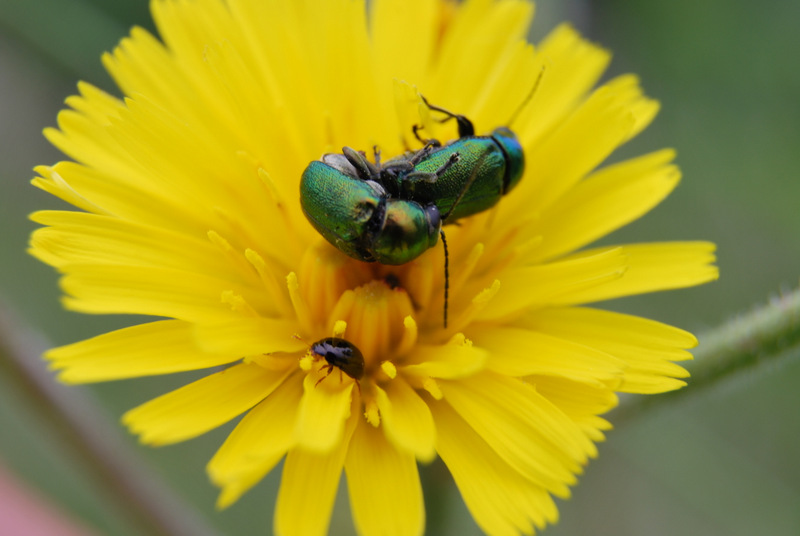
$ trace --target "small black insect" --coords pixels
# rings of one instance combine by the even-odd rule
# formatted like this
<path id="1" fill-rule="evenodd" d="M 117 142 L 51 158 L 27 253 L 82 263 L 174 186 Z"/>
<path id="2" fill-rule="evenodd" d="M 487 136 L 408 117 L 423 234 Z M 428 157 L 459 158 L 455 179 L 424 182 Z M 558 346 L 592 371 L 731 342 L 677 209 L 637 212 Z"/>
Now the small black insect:
<path id="1" fill-rule="evenodd" d="M 389 288 L 393 290 L 401 287 L 401 283 L 399 278 L 393 273 L 389 273 L 384 277 L 384 281 L 389 287 Z"/>
<path id="2" fill-rule="evenodd" d="M 327 368 L 327 374 L 318 380 L 315 385 L 317 385 L 331 374 L 334 367 L 339 368 L 341 377 L 341 372 L 343 372 L 355 380 L 361 379 L 364 375 L 364 370 L 365 362 L 361 351 L 353 344 L 347 340 L 335 337 L 328 337 L 311 344 L 310 348 L 310 352 L 315 355 L 325 359 L 328 364 L 322 368 Z"/>

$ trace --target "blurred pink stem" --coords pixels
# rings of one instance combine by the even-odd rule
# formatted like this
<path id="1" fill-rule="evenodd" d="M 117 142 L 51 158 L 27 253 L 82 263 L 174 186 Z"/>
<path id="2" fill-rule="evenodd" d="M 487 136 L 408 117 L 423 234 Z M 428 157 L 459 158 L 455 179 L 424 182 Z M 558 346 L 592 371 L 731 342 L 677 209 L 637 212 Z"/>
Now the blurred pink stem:
<path id="1" fill-rule="evenodd" d="M 37 536 L 48 535 L 71 536 L 92 536 L 96 533 L 81 525 L 39 496 L 15 478 L 4 468 L 0 465 L 0 515 L 3 531 L 8 534 L 16 536 Z"/>
<path id="2" fill-rule="evenodd" d="M 0 302 L 0 369 L 15 383 L 26 398 L 26 403 L 38 413 L 49 428 L 60 437 L 61 448 L 71 454 L 97 488 L 100 496 L 115 503 L 119 510 L 126 513 L 131 525 L 138 527 L 142 533 L 154 536 L 211 536 L 216 534 L 184 501 L 163 485 L 153 473 L 121 439 L 118 430 L 89 398 L 78 389 L 65 387 L 55 379 L 40 356 L 48 345 L 13 317 L 9 309 Z"/>

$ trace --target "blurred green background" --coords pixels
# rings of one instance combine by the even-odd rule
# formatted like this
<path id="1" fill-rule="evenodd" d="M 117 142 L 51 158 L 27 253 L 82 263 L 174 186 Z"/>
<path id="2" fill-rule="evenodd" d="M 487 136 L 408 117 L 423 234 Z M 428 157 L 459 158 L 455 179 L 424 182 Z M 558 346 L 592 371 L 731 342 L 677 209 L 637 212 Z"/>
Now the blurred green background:
<path id="1" fill-rule="evenodd" d="M 614 156 L 620 158 L 667 146 L 676 147 L 685 179 L 674 194 L 641 221 L 612 235 L 606 242 L 705 239 L 718 244 L 721 280 L 703 287 L 611 302 L 608 307 L 664 321 L 699 334 L 798 284 L 800 254 L 800 3 L 789 0 L 766 0 L 760 3 L 718 0 L 657 2 L 540 0 L 532 37 L 537 40 L 557 23 L 567 19 L 591 39 L 614 51 L 610 75 L 637 72 L 648 94 L 662 101 L 662 112 L 653 126 Z M 600 458 L 591 463 L 570 501 L 560 503 L 562 521 L 546 535 L 793 535 L 800 534 L 800 351 L 787 349 L 783 358 L 744 372 L 707 390 L 658 407 L 621 423 L 600 448 Z M 62 158 L 41 136 L 42 128 L 54 125 L 56 115 L 80 78 L 115 92 L 98 59 L 136 24 L 152 29 L 146 0 L 0 0 L 0 299 L 53 344 L 69 343 L 128 323 L 130 319 L 72 314 L 60 309 L 55 272 L 23 253 L 34 225 L 26 219 L 32 210 L 61 207 L 55 199 L 29 186 L 33 165 L 54 163 Z M 141 448 L 116 422 L 123 411 L 186 381 L 181 375 L 70 388 L 94 399 L 102 410 L 96 427 L 113 437 L 181 496 L 220 534 L 243 535 L 269 533 L 279 470 L 224 513 L 213 510 L 216 493 L 203 468 L 231 426 L 189 442 L 161 449 Z M 0 376 L 0 459 L 6 467 L 99 534 L 134 535 L 143 533 L 121 515 L 28 403 L 16 383 L 5 375 Z M 479 534 L 442 466 L 435 464 L 424 472 L 429 534 Z M 352 534 L 347 502 L 340 496 L 330 533 Z"/>

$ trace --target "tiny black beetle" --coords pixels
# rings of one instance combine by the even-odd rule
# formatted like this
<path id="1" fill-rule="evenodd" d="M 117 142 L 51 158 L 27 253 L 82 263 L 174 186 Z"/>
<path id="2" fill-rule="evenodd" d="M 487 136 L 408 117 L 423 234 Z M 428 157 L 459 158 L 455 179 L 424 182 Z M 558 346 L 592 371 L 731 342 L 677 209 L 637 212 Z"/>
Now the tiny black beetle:
<path id="1" fill-rule="evenodd" d="M 327 374 L 317 381 L 317 385 L 331 374 L 334 367 L 339 368 L 339 370 L 355 380 L 361 379 L 364 375 L 364 368 L 365 364 L 363 356 L 360 350 L 352 343 L 344 339 L 335 337 L 328 337 L 312 343 L 310 347 L 310 352 L 315 355 L 325 359 L 328 364 L 322 368 L 327 368 Z"/>

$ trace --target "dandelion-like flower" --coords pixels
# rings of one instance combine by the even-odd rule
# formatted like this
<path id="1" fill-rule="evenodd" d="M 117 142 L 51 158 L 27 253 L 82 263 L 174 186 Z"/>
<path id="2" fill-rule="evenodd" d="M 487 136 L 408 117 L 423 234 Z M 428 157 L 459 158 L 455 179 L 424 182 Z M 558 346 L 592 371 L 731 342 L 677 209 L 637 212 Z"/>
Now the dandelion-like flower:
<path id="1" fill-rule="evenodd" d="M 275 518 L 276 534 L 314 535 L 326 532 L 341 472 L 345 471 L 354 521 L 360 534 L 419 535 L 425 526 L 418 463 L 442 458 L 479 526 L 490 535 L 530 533 L 558 518 L 552 496 L 565 497 L 610 424 L 600 416 L 616 405 L 618 392 L 657 393 L 681 387 L 686 371 L 672 362 L 687 359 L 696 338 L 684 331 L 649 320 L 584 306 L 605 299 L 700 284 L 717 278 L 711 243 L 683 242 L 585 248 L 590 243 L 647 212 L 675 187 L 680 175 L 669 149 L 603 167 L 608 154 L 649 125 L 659 105 L 643 95 L 635 76 L 619 76 L 594 89 L 610 54 L 582 39 L 568 26 L 557 27 L 537 48 L 525 41 L 534 6 L 524 1 L 375 0 L 366 7 L 364 1 L 154 0 L 151 7 L 162 41 L 138 27 L 102 60 L 125 96 L 121 100 L 83 82 L 46 137 L 73 160 L 38 168 L 34 184 L 80 209 L 37 212 L 30 252 L 61 272 L 66 308 L 86 313 L 136 313 L 159 319 L 49 351 L 46 356 L 65 382 L 92 382 L 209 368 L 208 376 L 128 411 L 122 419 L 146 444 L 163 445 L 189 439 L 245 414 L 207 466 L 212 481 L 221 488 L 218 506 L 227 507 L 284 460 Z M 444 252 L 439 244 L 407 264 L 388 266 L 351 259 L 321 237 L 301 211 L 299 182 L 308 163 L 348 145 L 371 156 L 375 145 L 386 158 L 422 149 L 412 127 L 420 123 L 425 137 L 446 142 L 457 137 L 452 121 L 440 124 L 419 97 L 472 119 L 480 135 L 508 125 L 519 138 L 527 161 L 522 179 L 495 207 L 445 227 L 449 249 L 449 323 L 444 327 Z M 341 362 L 327 359 L 317 343 L 330 336 L 338 340 Z"/>

